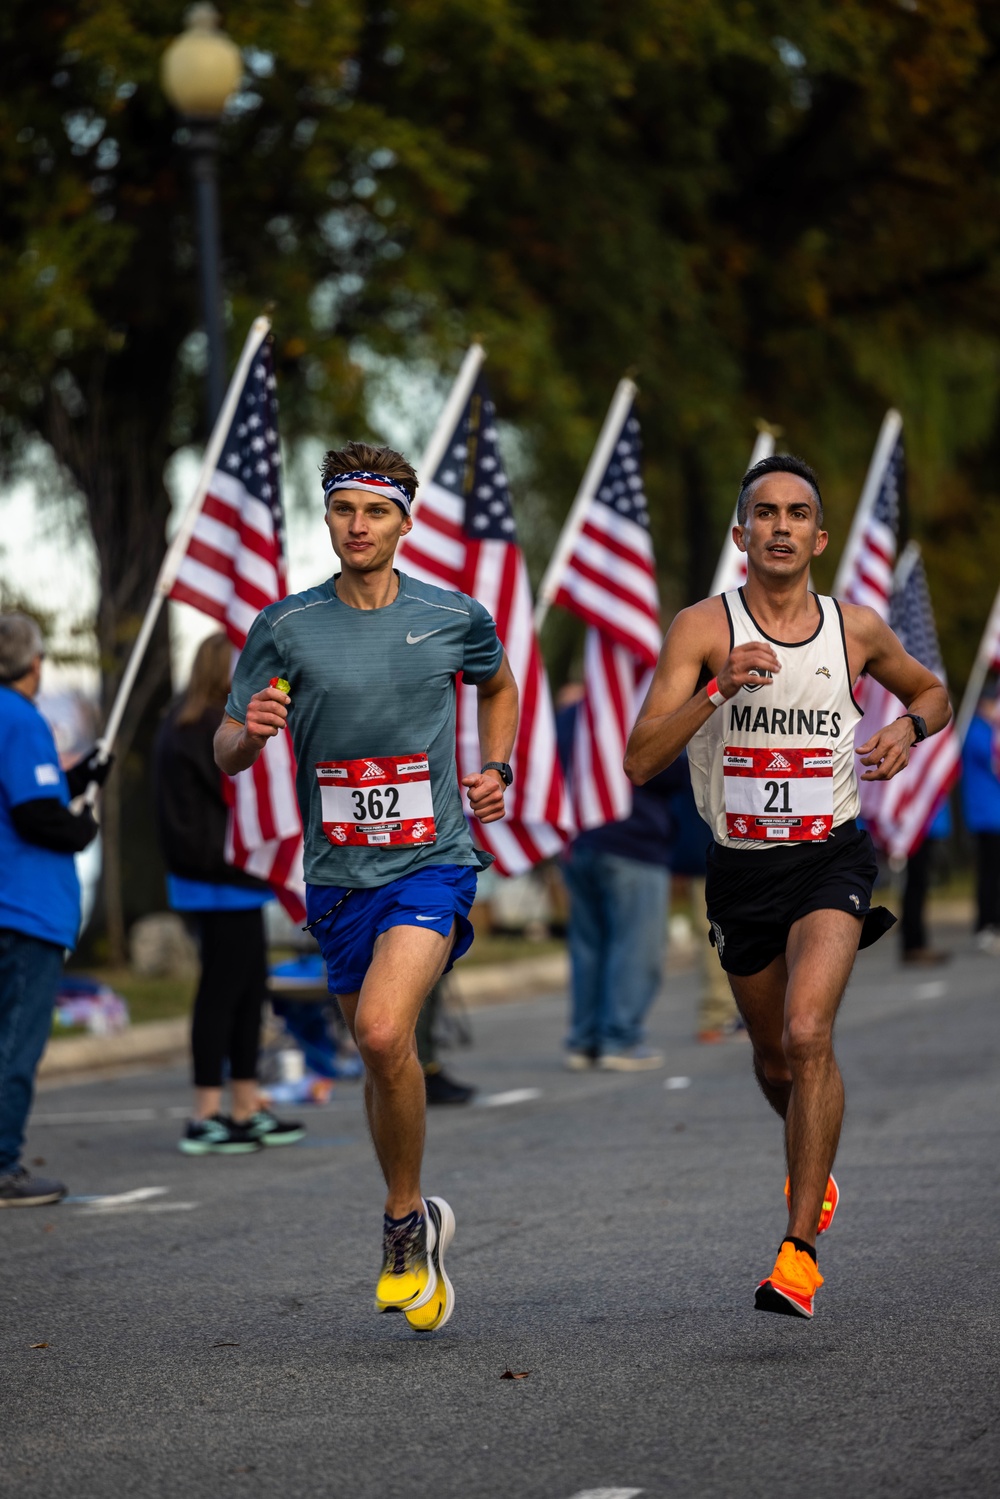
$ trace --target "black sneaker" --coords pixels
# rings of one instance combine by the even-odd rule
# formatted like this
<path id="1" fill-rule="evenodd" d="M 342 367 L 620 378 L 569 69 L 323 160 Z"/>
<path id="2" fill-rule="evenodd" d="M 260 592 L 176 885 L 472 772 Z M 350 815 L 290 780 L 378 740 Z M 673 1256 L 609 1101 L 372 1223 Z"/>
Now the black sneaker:
<path id="1" fill-rule="evenodd" d="M 428 1105 L 449 1104 L 466 1104 L 474 1097 L 476 1090 L 473 1086 L 460 1084 L 453 1079 L 441 1068 L 437 1066 L 435 1070 L 425 1071 L 426 1100 Z"/>
<path id="2" fill-rule="evenodd" d="M 261 1149 L 260 1140 L 251 1136 L 246 1126 L 237 1124 L 232 1120 L 222 1115 L 216 1115 L 204 1120 L 191 1121 L 178 1145 L 179 1151 L 191 1155 L 202 1155 L 210 1153 L 232 1154 L 253 1153 Z"/>
<path id="3" fill-rule="evenodd" d="M 0 1208 L 48 1205 L 59 1202 L 66 1194 L 67 1187 L 59 1181 L 32 1176 L 25 1167 L 17 1167 L 12 1171 L 0 1177 Z"/>
<path id="4" fill-rule="evenodd" d="M 304 1138 L 305 1128 L 301 1123 L 279 1120 L 269 1109 L 260 1109 L 242 1126 L 252 1138 L 258 1140 L 265 1146 L 278 1146 L 296 1143 Z"/>

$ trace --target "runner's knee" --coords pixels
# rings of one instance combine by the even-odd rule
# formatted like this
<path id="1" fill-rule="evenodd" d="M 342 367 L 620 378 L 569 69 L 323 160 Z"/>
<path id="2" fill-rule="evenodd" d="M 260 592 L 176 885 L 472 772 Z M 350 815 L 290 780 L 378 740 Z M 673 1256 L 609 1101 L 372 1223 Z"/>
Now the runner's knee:
<path id="1" fill-rule="evenodd" d="M 807 1064 L 825 1057 L 832 1049 L 832 1026 L 825 1019 L 807 1014 L 791 1016 L 786 1023 L 783 1036 L 783 1048 L 786 1061 L 792 1067 Z"/>
<path id="2" fill-rule="evenodd" d="M 407 1031 L 403 1031 L 393 1019 L 364 1020 L 359 1018 L 356 1026 L 355 1037 L 359 1050 L 367 1068 L 371 1071 L 382 1074 L 391 1074 L 404 1066 L 413 1049 L 413 1036 Z"/>

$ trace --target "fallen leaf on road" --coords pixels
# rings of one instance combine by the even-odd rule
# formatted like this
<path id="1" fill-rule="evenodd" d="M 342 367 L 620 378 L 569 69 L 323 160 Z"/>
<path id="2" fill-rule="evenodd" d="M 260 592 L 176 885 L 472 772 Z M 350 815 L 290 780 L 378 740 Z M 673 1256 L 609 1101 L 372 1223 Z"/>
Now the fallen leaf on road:
<path id="1" fill-rule="evenodd" d="M 46 1349 L 50 1346 L 48 1342 L 41 1342 L 28 1346 L 32 1349 Z"/>
<path id="2" fill-rule="evenodd" d="M 514 1372 L 508 1367 L 499 1377 L 502 1379 L 516 1380 L 527 1379 L 532 1371 Z"/>

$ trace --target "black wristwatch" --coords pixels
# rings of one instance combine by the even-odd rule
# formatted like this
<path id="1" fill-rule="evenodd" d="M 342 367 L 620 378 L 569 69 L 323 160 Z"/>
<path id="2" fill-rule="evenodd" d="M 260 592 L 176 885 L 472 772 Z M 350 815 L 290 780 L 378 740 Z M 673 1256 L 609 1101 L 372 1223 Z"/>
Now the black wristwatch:
<path id="1" fill-rule="evenodd" d="M 909 718 L 913 724 L 915 735 L 915 743 L 919 743 L 925 740 L 928 736 L 927 728 L 925 720 L 918 715 L 911 713 L 900 715 L 900 717 Z"/>
<path id="2" fill-rule="evenodd" d="M 513 775 L 512 770 L 509 764 L 501 762 L 486 762 L 481 768 L 482 773 L 491 769 L 498 771 L 504 783 L 505 788 L 509 788 L 513 781 Z"/>

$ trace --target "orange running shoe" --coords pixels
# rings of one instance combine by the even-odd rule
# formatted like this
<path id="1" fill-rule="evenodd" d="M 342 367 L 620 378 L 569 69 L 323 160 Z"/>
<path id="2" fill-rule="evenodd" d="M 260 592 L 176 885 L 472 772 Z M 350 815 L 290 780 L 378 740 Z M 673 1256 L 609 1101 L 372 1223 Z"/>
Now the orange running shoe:
<path id="1" fill-rule="evenodd" d="M 830 1174 L 828 1181 L 816 1231 L 818 1235 L 827 1231 L 831 1224 L 839 1202 L 839 1190 L 834 1177 Z M 786 1203 L 790 1205 L 790 1180 L 786 1177 L 784 1191 Z"/>
<path id="2" fill-rule="evenodd" d="M 774 1269 L 769 1277 L 759 1283 L 755 1295 L 755 1308 L 759 1310 L 811 1319 L 814 1312 L 813 1304 L 815 1292 L 824 1282 L 812 1257 L 787 1240 L 781 1245 Z"/>

